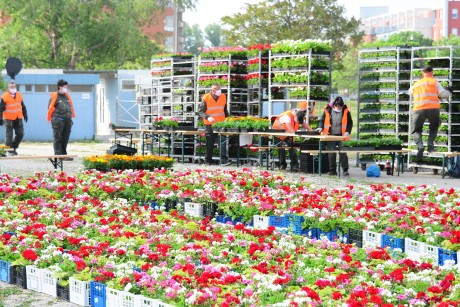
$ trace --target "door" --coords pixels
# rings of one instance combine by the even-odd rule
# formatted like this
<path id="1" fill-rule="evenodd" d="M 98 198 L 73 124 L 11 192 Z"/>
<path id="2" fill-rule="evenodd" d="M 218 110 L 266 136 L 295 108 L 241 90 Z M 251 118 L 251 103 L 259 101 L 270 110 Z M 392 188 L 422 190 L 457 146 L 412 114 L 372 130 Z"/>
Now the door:
<path id="1" fill-rule="evenodd" d="M 103 136 L 110 135 L 110 113 L 106 97 L 106 91 L 105 84 L 101 83 L 97 85 L 97 91 L 96 114 L 96 136 Z"/>

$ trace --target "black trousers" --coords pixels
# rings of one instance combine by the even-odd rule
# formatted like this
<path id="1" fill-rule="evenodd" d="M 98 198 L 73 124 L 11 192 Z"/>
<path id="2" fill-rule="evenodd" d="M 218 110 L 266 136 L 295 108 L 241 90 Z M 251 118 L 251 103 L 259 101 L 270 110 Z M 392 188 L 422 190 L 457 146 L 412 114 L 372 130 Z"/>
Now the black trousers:
<path id="1" fill-rule="evenodd" d="M 440 109 L 427 109 L 423 110 L 419 110 L 413 111 L 412 126 L 413 128 L 411 132 L 414 142 L 417 144 L 418 148 L 423 148 L 422 133 L 425 120 L 428 119 L 429 123 L 429 132 L 427 144 L 429 148 L 434 147 L 434 142 L 436 138 L 438 133 L 438 129 L 441 124 Z"/>
<path id="2" fill-rule="evenodd" d="M 71 131 L 71 126 L 72 128 L 73 123 L 71 119 L 64 119 L 52 118 L 52 124 L 54 143 L 53 141 L 54 153 L 56 155 L 67 155 L 67 146 Z"/>
<path id="3" fill-rule="evenodd" d="M 5 145 L 10 147 L 14 149 L 18 148 L 24 136 L 24 130 L 23 119 L 9 120 L 4 119 L 5 127 Z M 14 140 L 13 137 L 13 130 L 14 132 Z"/>
<path id="4" fill-rule="evenodd" d="M 212 125 L 207 125 L 205 126 L 206 138 L 206 152 L 205 161 L 208 163 L 212 163 L 212 159 L 215 141 L 218 136 L 217 134 L 213 132 Z M 229 138 L 221 136 L 222 144 L 219 144 L 221 152 L 222 158 L 222 162 L 226 162 L 228 160 L 227 147 L 226 141 Z"/>
<path id="5" fill-rule="evenodd" d="M 287 137 L 283 140 L 278 138 L 275 138 L 276 141 L 279 145 L 279 143 L 283 143 L 290 147 L 289 149 L 290 157 L 290 164 L 291 168 L 298 168 L 299 166 L 296 150 L 292 149 L 293 144 L 293 138 L 289 137 Z M 280 166 L 287 166 L 286 157 L 286 150 L 284 149 L 278 149 L 279 158 Z"/>

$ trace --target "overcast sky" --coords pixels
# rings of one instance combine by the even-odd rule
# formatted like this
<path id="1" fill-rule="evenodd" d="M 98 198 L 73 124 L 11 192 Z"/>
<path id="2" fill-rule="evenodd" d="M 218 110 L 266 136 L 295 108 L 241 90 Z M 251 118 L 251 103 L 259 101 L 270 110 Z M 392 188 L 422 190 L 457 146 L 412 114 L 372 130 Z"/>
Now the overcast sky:
<path id="1" fill-rule="evenodd" d="M 206 25 L 214 23 L 219 23 L 221 17 L 231 15 L 242 10 L 246 5 L 248 3 L 253 4 L 263 1 L 261 0 L 198 0 L 198 4 L 196 10 L 189 10 L 184 13 L 184 21 L 191 25 L 199 24 L 202 30 L 203 30 Z M 391 11 L 407 10 L 413 8 L 434 8 L 441 7 L 446 0 L 338 0 L 337 2 L 346 7 L 348 15 L 359 17 L 359 11 L 360 7 L 379 6 L 389 6 Z"/>

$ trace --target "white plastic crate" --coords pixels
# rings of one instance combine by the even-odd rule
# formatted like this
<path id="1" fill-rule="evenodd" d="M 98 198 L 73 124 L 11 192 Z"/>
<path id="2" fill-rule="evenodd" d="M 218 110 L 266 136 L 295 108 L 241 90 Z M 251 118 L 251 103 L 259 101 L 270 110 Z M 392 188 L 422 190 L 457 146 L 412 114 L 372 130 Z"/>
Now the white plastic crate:
<path id="1" fill-rule="evenodd" d="M 198 217 L 202 217 L 203 215 L 203 204 L 200 203 L 184 202 L 184 211 L 191 216 Z"/>
<path id="2" fill-rule="evenodd" d="M 82 306 L 90 306 L 90 282 L 88 281 L 82 281 L 75 279 L 71 276 L 69 279 L 69 301 L 72 303 Z"/>
<path id="3" fill-rule="evenodd" d="M 438 263 L 439 254 L 438 253 L 439 248 L 438 247 L 429 245 L 425 243 L 423 243 L 422 248 L 422 252 L 421 254 L 422 260 L 425 259 L 433 259 L 433 263 Z"/>
<path id="4" fill-rule="evenodd" d="M 175 306 L 165 303 L 164 303 L 160 301 L 159 300 L 157 307 L 173 307 Z"/>
<path id="5" fill-rule="evenodd" d="M 115 307 L 120 307 L 121 296 L 121 292 L 123 291 L 116 290 L 108 287 L 106 289 L 106 306 Z"/>
<path id="6" fill-rule="evenodd" d="M 124 291 L 120 291 L 119 296 L 119 300 L 120 302 L 119 306 L 124 307 L 137 307 L 135 303 L 136 303 L 135 298 L 136 295 L 132 293 Z"/>
<path id="7" fill-rule="evenodd" d="M 270 217 L 268 216 L 253 215 L 253 227 L 256 229 L 266 229 L 269 227 L 270 221 Z"/>
<path id="8" fill-rule="evenodd" d="M 382 241 L 382 234 L 375 232 L 364 230 L 363 233 L 363 247 L 381 247 Z"/>
<path id="9" fill-rule="evenodd" d="M 34 265 L 27 265 L 26 268 L 27 288 L 28 289 L 33 290 L 39 292 L 41 292 L 41 286 L 42 286 L 41 282 L 41 278 L 40 269 L 39 269 Z"/>
<path id="10" fill-rule="evenodd" d="M 424 243 L 413 240 L 409 238 L 405 238 L 405 252 L 407 255 L 407 257 L 413 260 L 420 261 L 422 255 Z"/>
<path id="11" fill-rule="evenodd" d="M 135 298 L 135 306 L 138 307 L 157 307 L 160 302 L 159 300 L 146 297 L 142 295 L 136 295 Z"/>
<path id="12" fill-rule="evenodd" d="M 57 297 L 57 278 L 53 277 L 53 272 L 47 269 L 42 269 L 40 270 L 41 284 L 41 292 L 42 292 L 51 296 L 56 297 Z"/>

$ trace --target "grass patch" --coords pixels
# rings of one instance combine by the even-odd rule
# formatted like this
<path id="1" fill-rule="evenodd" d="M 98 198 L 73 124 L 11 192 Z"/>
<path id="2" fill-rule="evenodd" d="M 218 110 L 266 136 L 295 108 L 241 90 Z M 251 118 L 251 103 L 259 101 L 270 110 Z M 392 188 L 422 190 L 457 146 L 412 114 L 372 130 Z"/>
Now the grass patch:
<path id="1" fill-rule="evenodd" d="M 13 295 L 17 295 L 22 293 L 22 289 L 19 288 L 14 286 L 8 286 L 4 288 L 0 288 L 0 307 L 7 307 L 4 302 L 5 302 L 6 298 Z"/>

